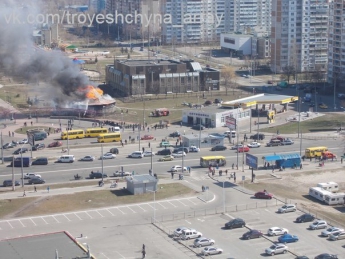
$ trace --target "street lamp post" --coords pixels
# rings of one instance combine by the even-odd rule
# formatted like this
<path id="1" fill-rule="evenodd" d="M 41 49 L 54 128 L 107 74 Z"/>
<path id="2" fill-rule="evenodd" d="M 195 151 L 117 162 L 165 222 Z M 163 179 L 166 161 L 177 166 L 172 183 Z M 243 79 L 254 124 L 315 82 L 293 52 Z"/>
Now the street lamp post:
<path id="1" fill-rule="evenodd" d="M 225 179 L 223 182 L 223 213 L 225 214 L 226 213 L 225 198 Z"/>
<path id="2" fill-rule="evenodd" d="M 67 150 L 69 156 L 69 132 L 67 129 Z"/>
<path id="3" fill-rule="evenodd" d="M 101 169 L 102 175 L 102 183 L 104 179 L 103 172 L 104 174 L 104 164 L 103 149 L 103 144 L 101 144 L 101 156 L 102 160 L 101 158 L 101 163 L 102 171 Z"/>

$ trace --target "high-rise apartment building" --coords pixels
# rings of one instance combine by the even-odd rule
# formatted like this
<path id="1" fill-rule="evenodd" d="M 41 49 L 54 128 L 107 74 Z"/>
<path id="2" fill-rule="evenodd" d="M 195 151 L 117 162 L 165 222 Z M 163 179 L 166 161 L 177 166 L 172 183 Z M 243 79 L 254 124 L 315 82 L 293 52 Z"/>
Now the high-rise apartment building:
<path id="1" fill-rule="evenodd" d="M 344 35 L 345 31 L 345 4 L 343 0 L 334 0 L 330 7 L 329 32 L 329 41 L 328 64 L 328 82 L 334 84 L 338 88 L 345 88 L 344 78 L 345 74 L 345 39 Z"/>
<path id="2" fill-rule="evenodd" d="M 274 0 L 272 3 L 272 16 L 271 39 L 271 70 L 278 73 L 282 72 L 287 67 L 292 67 L 299 72 L 315 71 L 317 69 L 326 69 L 327 62 L 328 42 L 328 29 L 329 7 L 329 0 Z"/>
<path id="3" fill-rule="evenodd" d="M 92 10 L 98 13 L 99 13 L 105 10 L 106 8 L 106 0 L 89 0 L 89 6 L 90 10 Z"/>
<path id="4" fill-rule="evenodd" d="M 165 43 L 194 43 L 214 41 L 218 40 L 220 36 L 220 33 L 224 31 L 224 18 L 225 0 L 165 0 L 161 2 L 162 6 L 162 14 L 171 16 L 171 23 L 162 23 L 162 38 Z"/>
<path id="5" fill-rule="evenodd" d="M 226 1 L 224 11 L 224 32 L 241 32 L 243 33 L 253 31 L 267 32 L 267 36 L 270 34 L 271 18 L 271 4 L 272 0 L 235 0 L 231 1 Z"/>

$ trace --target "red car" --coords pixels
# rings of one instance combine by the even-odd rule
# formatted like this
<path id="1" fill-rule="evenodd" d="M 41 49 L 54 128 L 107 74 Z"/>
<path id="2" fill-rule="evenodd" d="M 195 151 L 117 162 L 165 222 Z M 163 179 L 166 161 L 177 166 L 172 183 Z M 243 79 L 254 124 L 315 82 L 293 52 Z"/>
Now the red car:
<path id="1" fill-rule="evenodd" d="M 145 136 L 141 137 L 141 140 L 150 140 L 154 139 L 154 137 L 150 135 L 143 135 Z"/>
<path id="2" fill-rule="evenodd" d="M 276 136 L 271 139 L 272 140 L 278 140 L 283 141 L 285 138 L 281 136 Z"/>
<path id="3" fill-rule="evenodd" d="M 260 199 L 272 199 L 273 197 L 273 195 L 267 192 L 263 191 L 261 192 L 259 192 L 255 193 L 254 197 Z"/>
<path id="4" fill-rule="evenodd" d="M 239 153 L 245 152 L 249 152 L 250 148 L 247 146 L 243 146 L 245 147 L 239 147 L 238 150 Z"/>
<path id="5" fill-rule="evenodd" d="M 61 141 L 58 141 L 54 142 L 48 145 L 48 147 L 58 147 L 62 146 L 62 142 Z"/>

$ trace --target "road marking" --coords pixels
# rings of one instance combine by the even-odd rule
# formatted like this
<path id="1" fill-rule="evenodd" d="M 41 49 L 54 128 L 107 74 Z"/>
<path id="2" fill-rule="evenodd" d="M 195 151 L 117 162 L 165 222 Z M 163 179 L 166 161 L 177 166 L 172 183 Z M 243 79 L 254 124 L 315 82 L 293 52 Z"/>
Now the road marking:
<path id="1" fill-rule="evenodd" d="M 184 220 L 189 224 L 191 224 L 191 222 L 187 220 Z"/>
<path id="2" fill-rule="evenodd" d="M 148 202 L 147 205 L 151 207 L 153 209 L 154 209 L 153 205 L 152 207 Z M 155 208 L 155 210 L 156 210 L 156 209 Z"/>
<path id="3" fill-rule="evenodd" d="M 65 214 L 61 214 L 70 222 L 71 221 Z"/>
<path id="4" fill-rule="evenodd" d="M 145 210 L 140 206 L 140 205 L 136 205 L 145 212 L 147 211 Z"/>
<path id="5" fill-rule="evenodd" d="M 204 222 L 205 220 L 197 218 L 198 221 Z"/>
<path id="6" fill-rule="evenodd" d="M 113 216 L 115 216 L 115 214 L 114 214 L 108 209 L 105 210 L 107 211 Z"/>
<path id="7" fill-rule="evenodd" d="M 123 215 L 127 214 L 125 213 L 118 208 L 115 209 L 118 209 Z"/>
<path id="8" fill-rule="evenodd" d="M 107 259 L 111 259 L 108 257 L 103 253 L 100 254 L 106 258 Z"/>
<path id="9" fill-rule="evenodd" d="M 187 200 L 189 201 L 195 205 L 198 203 L 195 203 L 191 200 L 195 198 L 192 198 Z"/>
<path id="10" fill-rule="evenodd" d="M 47 224 L 49 224 L 43 217 L 39 217 Z"/>
<path id="11" fill-rule="evenodd" d="M 187 206 L 187 205 L 182 202 L 178 200 L 176 200 L 182 204 L 182 205 Z"/>
<path id="12" fill-rule="evenodd" d="M 176 208 L 176 207 L 178 207 L 169 201 L 165 201 L 169 203 Z"/>
<path id="13" fill-rule="evenodd" d="M 95 210 L 95 212 L 97 212 L 101 217 L 105 217 L 98 211 L 100 210 Z"/>
<path id="14" fill-rule="evenodd" d="M 159 202 L 156 203 L 158 204 L 164 208 L 164 209 L 168 209 L 168 208 L 164 206 Z"/>
<path id="15" fill-rule="evenodd" d="M 29 218 L 36 227 L 37 225 L 33 220 L 32 218 Z"/>
<path id="16" fill-rule="evenodd" d="M 85 211 L 83 212 L 88 215 L 90 218 L 91 219 L 93 219 L 93 217 Z"/>
<path id="17" fill-rule="evenodd" d="M 114 252 L 118 253 L 122 258 L 127 258 L 125 257 L 117 251 Z"/>
<path id="18" fill-rule="evenodd" d="M 82 218 L 81 218 L 76 214 L 78 213 L 74 213 L 75 216 L 79 218 L 79 220 L 82 220 Z"/>
<path id="19" fill-rule="evenodd" d="M 13 230 L 14 227 L 10 224 L 10 223 L 8 220 L 7 222 Z"/>
<path id="20" fill-rule="evenodd" d="M 22 222 L 21 220 L 18 220 L 24 228 L 25 227 L 26 227 Z"/>
<path id="21" fill-rule="evenodd" d="M 129 207 L 131 206 L 127 206 L 127 208 L 131 210 L 133 213 L 138 213 Z"/>
<path id="22" fill-rule="evenodd" d="M 53 214 L 52 217 L 58 222 L 56 223 L 60 223 L 55 217 Z"/>

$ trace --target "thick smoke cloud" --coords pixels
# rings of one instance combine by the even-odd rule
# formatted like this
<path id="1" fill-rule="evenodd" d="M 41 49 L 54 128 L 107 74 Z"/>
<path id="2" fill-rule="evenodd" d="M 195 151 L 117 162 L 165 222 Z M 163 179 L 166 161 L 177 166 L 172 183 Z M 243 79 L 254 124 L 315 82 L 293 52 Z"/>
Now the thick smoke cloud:
<path id="1" fill-rule="evenodd" d="M 15 13 L 23 21 L 29 14 L 36 15 L 40 13 L 36 0 L 29 1 L 13 0 L 1 0 L 0 5 L 0 70 L 4 75 L 20 79 L 26 82 L 44 83 L 46 87 L 46 90 L 52 99 L 57 100 L 61 103 L 65 103 L 71 101 L 81 101 L 86 98 L 76 91 L 79 87 L 83 88 L 90 84 L 87 76 L 81 73 L 79 67 L 73 64 L 72 60 L 59 51 L 45 51 L 35 47 L 32 36 L 33 31 L 35 28 L 35 24 L 19 23 L 12 20 L 8 21 L 9 17 L 13 17 Z"/>

